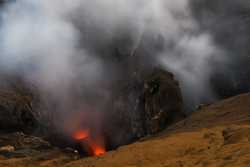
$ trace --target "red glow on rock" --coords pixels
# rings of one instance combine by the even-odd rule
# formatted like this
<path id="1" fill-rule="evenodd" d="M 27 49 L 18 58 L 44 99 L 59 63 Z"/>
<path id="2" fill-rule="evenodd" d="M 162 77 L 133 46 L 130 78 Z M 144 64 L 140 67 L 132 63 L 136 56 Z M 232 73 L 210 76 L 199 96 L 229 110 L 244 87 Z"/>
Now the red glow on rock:
<path id="1" fill-rule="evenodd" d="M 82 130 L 78 130 L 73 134 L 73 138 L 78 142 L 81 144 L 83 150 L 84 149 L 86 151 L 88 155 L 96 156 L 100 156 L 104 154 L 106 151 L 106 150 L 103 138 L 99 136 L 100 137 L 93 137 L 93 134 L 92 136 L 91 131 L 84 129 L 80 129 Z"/>
<path id="2" fill-rule="evenodd" d="M 94 156 L 100 156 L 104 154 L 106 152 L 105 147 L 98 145 L 95 144 L 90 147 L 92 147 Z"/>
<path id="3" fill-rule="evenodd" d="M 82 140 L 86 139 L 89 135 L 89 131 L 87 130 L 79 130 L 77 131 L 73 134 L 73 138 L 76 140 Z"/>

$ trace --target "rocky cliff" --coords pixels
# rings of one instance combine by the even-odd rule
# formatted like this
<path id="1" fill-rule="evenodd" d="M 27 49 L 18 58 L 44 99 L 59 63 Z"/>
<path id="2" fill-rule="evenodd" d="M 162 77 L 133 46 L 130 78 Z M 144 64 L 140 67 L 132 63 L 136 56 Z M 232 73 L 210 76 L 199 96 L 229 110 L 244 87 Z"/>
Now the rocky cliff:
<path id="1" fill-rule="evenodd" d="M 160 69 L 156 69 L 146 75 L 140 77 L 140 79 L 134 77 L 129 80 L 116 83 L 112 96 L 108 104 L 109 110 L 106 110 L 102 119 L 89 118 L 103 126 L 99 130 L 104 136 L 107 149 L 113 149 L 121 145 L 128 144 L 148 135 L 156 134 L 175 122 L 184 118 L 182 95 L 179 85 L 172 74 L 166 71 Z M 3 81 L 0 87 L 0 121 L 1 119 L 0 125 L 1 131 L 23 131 L 30 134 L 36 133 L 49 139 L 53 144 L 70 146 L 72 142 L 64 138 L 67 133 L 53 127 L 54 123 L 53 120 L 59 121 L 56 118 L 50 119 L 50 115 L 55 113 L 44 114 L 42 109 L 46 109 L 47 105 L 43 103 L 39 104 L 39 95 L 37 89 L 28 89 L 24 82 L 12 76 L 10 77 L 2 76 Z M 7 77 L 10 79 L 5 82 L 7 84 L 3 84 Z M 84 110 L 80 115 L 84 117 Z M 88 114 L 92 115 L 95 113 L 90 113 Z M 76 120 L 71 120 L 72 123 Z M 85 120 L 83 123 L 90 120 Z M 85 118 L 82 119 L 83 122 Z"/>

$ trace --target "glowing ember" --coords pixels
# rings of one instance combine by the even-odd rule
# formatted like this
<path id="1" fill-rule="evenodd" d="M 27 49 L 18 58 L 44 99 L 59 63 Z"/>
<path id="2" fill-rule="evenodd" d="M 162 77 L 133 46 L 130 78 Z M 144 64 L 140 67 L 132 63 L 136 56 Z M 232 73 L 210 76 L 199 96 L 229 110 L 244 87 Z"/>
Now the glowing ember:
<path id="1" fill-rule="evenodd" d="M 86 130 L 82 129 L 77 131 L 73 134 L 73 138 L 79 142 L 80 144 L 81 142 L 82 149 L 84 149 L 87 153 L 89 155 L 98 156 L 103 155 L 106 151 L 105 146 L 104 146 L 102 138 L 94 139 L 93 136 L 91 137 L 89 130 Z"/>
<path id="2" fill-rule="evenodd" d="M 96 145 L 94 145 L 92 146 L 93 152 L 93 153 L 95 156 L 99 156 L 104 154 L 106 151 L 104 147 Z"/>
<path id="3" fill-rule="evenodd" d="M 80 131 L 76 131 L 73 135 L 74 139 L 77 140 L 82 140 L 86 139 L 89 135 L 89 131 L 87 130 L 78 130 Z"/>

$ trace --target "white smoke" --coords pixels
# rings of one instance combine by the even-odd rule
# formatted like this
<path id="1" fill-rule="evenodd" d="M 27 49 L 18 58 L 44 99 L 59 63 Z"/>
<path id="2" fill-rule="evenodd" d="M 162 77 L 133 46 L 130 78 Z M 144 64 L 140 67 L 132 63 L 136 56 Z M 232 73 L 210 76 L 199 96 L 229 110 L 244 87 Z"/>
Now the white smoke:
<path id="1" fill-rule="evenodd" d="M 58 0 L 17 0 L 6 5 L 5 9 L 1 13 L 2 19 L 0 33 L 1 38 L 0 43 L 0 60 L 1 68 L 22 75 L 29 81 L 34 82 L 39 88 L 43 92 L 51 98 L 56 99 L 59 110 L 67 112 L 71 109 L 72 105 L 76 107 L 81 106 L 89 102 L 84 102 L 80 100 L 80 95 L 76 96 L 72 90 L 79 91 L 78 94 L 88 94 L 90 90 L 95 93 L 101 99 L 91 103 L 104 103 L 94 105 L 103 107 L 109 99 L 110 89 L 106 89 L 106 84 L 112 83 L 114 76 L 119 70 L 113 69 L 112 63 L 106 63 L 106 55 L 100 51 L 95 51 L 102 47 L 106 47 L 107 43 L 111 43 L 120 36 L 129 35 L 133 37 L 132 44 L 127 45 L 132 49 L 137 46 L 143 35 L 151 34 L 156 39 L 160 34 L 163 38 L 163 50 L 147 57 L 143 61 L 152 60 L 174 73 L 180 81 L 186 97 L 190 98 L 192 103 L 199 104 L 204 98 L 213 99 L 213 94 L 209 87 L 208 81 L 212 71 L 211 60 L 216 60 L 216 56 L 221 52 L 214 46 L 212 37 L 207 33 L 202 31 L 192 17 L 188 0 L 156 0 L 152 1 L 142 0 Z"/>

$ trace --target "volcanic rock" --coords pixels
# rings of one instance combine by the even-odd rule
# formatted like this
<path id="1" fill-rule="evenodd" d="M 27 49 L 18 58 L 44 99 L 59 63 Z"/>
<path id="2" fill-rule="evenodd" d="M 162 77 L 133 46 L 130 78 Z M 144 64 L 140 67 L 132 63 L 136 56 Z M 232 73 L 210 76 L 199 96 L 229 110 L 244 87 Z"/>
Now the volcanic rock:
<path id="1" fill-rule="evenodd" d="M 29 133 L 33 132 L 37 130 L 40 125 L 43 125 L 39 123 L 41 115 L 39 108 L 40 104 L 39 96 L 37 88 L 33 85 L 29 84 L 21 77 L 14 74 L 4 73 L 6 72 L 2 71 L 0 73 L 0 117 L 0 132 L 10 132 L 23 131 Z"/>
<path id="2" fill-rule="evenodd" d="M 1 147 L 0 148 L 0 152 L 11 152 L 15 151 L 15 148 L 13 146 L 9 145 Z"/>
<path id="3" fill-rule="evenodd" d="M 66 149 L 64 150 L 60 150 L 41 138 L 29 135 L 27 135 L 21 132 L 17 132 L 13 133 L 1 133 L 0 136 L 0 159 L 4 161 L 0 161 L 0 166 L 9 166 L 8 161 L 8 160 L 12 159 L 12 160 L 16 159 L 17 161 L 23 159 L 25 159 L 29 161 L 37 161 L 34 163 L 30 163 L 33 165 L 38 162 L 44 162 L 52 159 L 59 158 L 64 162 L 69 162 L 75 160 L 79 157 L 78 153 Z M 25 163 L 22 165 L 27 166 L 31 166 Z M 16 163 L 15 161 L 14 164 Z"/>
<path id="4" fill-rule="evenodd" d="M 36 128 L 37 124 L 38 124 L 36 115 L 32 105 L 33 105 L 33 100 L 32 96 L 28 95 L 24 95 L 12 90 L 6 90 L 1 89 L 0 92 L 0 125 L 1 131 L 10 131 L 23 130 L 28 131 Z"/>
<path id="5" fill-rule="evenodd" d="M 200 110 L 194 113 L 189 117 L 184 120 L 177 123 L 158 135 L 130 145 L 121 147 L 115 151 L 110 152 L 99 158 L 91 158 L 83 159 L 67 164 L 66 167 L 75 166 L 81 166 L 82 163 L 84 166 L 101 167 L 117 167 L 115 166 L 138 167 L 142 166 L 145 167 L 182 167 L 208 167 L 212 166 L 225 167 L 233 167 L 237 166 L 244 167 L 248 167 L 250 163 L 249 148 L 250 150 L 250 94 L 244 94 L 239 96 L 235 97 L 207 106 L 205 106 Z"/>
<path id="6" fill-rule="evenodd" d="M 108 142 L 114 147 L 129 143 L 139 138 L 158 133 L 159 132 L 164 129 L 172 123 L 173 123 L 184 118 L 183 107 L 183 103 L 180 88 L 177 81 L 174 78 L 173 74 L 163 70 L 159 69 L 155 69 L 152 73 L 140 79 L 135 82 L 135 79 L 130 80 L 133 82 L 128 83 L 118 91 L 117 90 L 118 94 L 114 95 L 111 113 L 107 118 L 108 128 L 106 125 L 104 128 Z"/>

